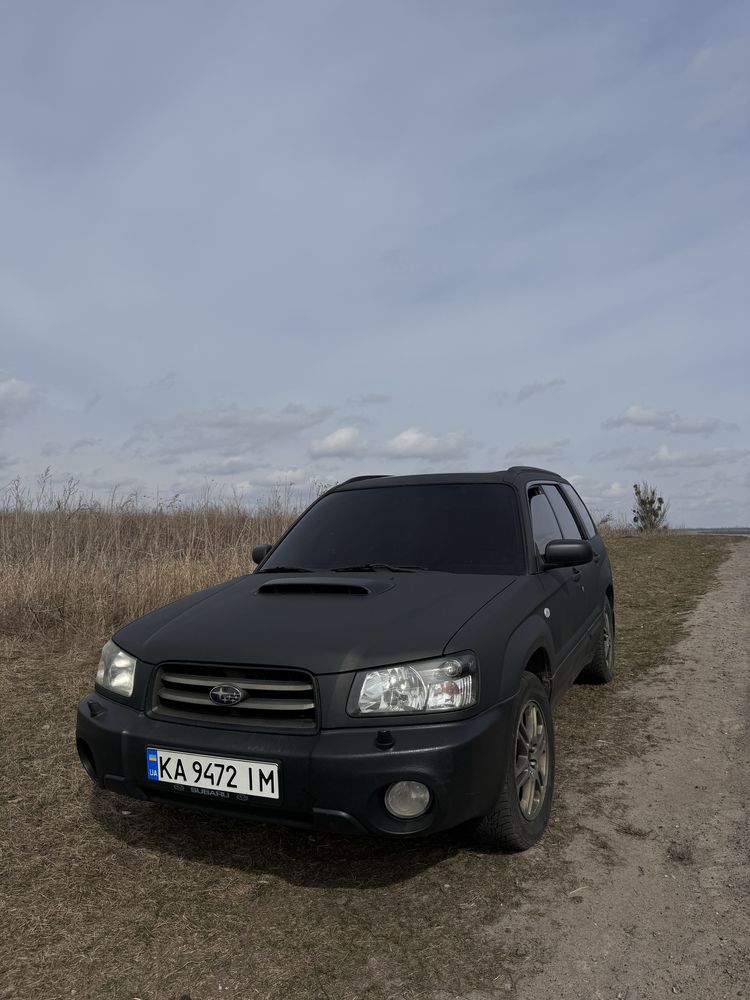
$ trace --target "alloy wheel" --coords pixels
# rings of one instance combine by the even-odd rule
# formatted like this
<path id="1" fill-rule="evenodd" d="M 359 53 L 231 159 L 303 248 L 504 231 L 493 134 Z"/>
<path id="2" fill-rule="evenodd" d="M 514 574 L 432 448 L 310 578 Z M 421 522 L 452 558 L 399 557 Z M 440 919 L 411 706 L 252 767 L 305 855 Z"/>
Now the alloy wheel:
<path id="1" fill-rule="evenodd" d="M 538 703 L 532 700 L 525 704 L 520 716 L 516 736 L 515 779 L 520 809 L 525 819 L 531 820 L 538 814 L 546 797 L 548 780 L 549 758 L 547 736 L 543 714 Z"/>

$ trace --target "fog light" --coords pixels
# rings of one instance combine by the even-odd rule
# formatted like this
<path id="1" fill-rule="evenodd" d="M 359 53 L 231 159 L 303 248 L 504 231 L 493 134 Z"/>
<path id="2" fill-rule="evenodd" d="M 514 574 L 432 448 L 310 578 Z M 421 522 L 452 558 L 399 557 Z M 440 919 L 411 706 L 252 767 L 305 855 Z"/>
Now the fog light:
<path id="1" fill-rule="evenodd" d="M 385 805 L 389 812 L 394 816 L 400 819 L 412 819 L 423 815 L 429 807 L 431 799 L 431 794 L 429 788 L 421 782 L 413 781 L 399 781 L 389 786 L 385 795 Z"/>

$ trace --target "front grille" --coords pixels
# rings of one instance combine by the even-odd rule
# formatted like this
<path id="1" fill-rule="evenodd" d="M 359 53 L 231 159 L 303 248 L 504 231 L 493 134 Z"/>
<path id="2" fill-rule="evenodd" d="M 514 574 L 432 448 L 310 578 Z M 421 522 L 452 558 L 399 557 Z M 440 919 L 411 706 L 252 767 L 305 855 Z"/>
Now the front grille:
<path id="1" fill-rule="evenodd" d="M 152 715 L 171 719 L 233 726 L 250 729 L 296 730 L 315 731 L 317 726 L 315 687 L 311 676 L 300 670 L 255 667 L 169 664 L 158 667 L 153 688 Z M 243 699 L 235 705 L 216 705 L 209 696 L 210 689 L 222 685 L 231 685 L 243 691 Z"/>

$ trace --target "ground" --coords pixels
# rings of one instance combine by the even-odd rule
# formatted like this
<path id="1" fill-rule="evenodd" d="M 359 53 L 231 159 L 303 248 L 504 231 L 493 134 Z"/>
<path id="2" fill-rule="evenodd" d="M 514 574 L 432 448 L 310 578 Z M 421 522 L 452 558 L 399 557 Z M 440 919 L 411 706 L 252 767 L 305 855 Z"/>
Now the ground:
<path id="1" fill-rule="evenodd" d="M 0 996 L 25 1000 L 133 1000 L 214 1000 L 221 997 L 309 1000 L 478 1000 L 560 998 L 603 1000 L 648 1000 L 670 996 L 718 1000 L 750 995 L 750 938 L 747 807 L 750 776 L 748 713 L 750 626 L 750 543 L 684 535 L 647 544 L 639 538 L 611 542 L 618 597 L 618 678 L 607 688 L 576 686 L 557 713 L 558 783 L 551 826 L 541 843 L 521 856 L 477 851 L 460 833 L 406 843 L 323 837 L 155 808 L 93 789 L 74 758 L 72 734 L 74 703 L 91 682 L 93 651 L 16 650 L 5 657 L 0 675 L 4 738 L 0 856 L 4 932 L 0 941 Z"/>
<path id="2" fill-rule="evenodd" d="M 580 781 L 565 790 L 566 808 L 579 814 L 581 828 L 564 853 L 580 884 L 551 903 L 541 886 L 531 894 L 523 925 L 533 968 L 508 978 L 499 996 L 647 1000 L 676 995 L 697 1000 L 750 996 L 750 841 L 747 811 L 750 800 L 750 741 L 748 737 L 748 697 L 750 693 L 750 542 L 744 542 L 720 569 L 718 587 L 703 598 L 690 620 L 688 635 L 679 644 L 669 664 L 632 687 L 630 694 L 655 712 L 651 728 L 657 745 L 639 757 L 630 757 L 596 778 L 596 787 Z"/>

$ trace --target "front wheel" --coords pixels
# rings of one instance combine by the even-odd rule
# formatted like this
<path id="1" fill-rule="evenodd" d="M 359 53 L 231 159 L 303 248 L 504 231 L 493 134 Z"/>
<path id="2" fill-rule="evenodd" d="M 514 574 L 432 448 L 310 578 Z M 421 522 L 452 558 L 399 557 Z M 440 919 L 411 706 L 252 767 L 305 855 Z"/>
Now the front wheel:
<path id="1" fill-rule="evenodd" d="M 510 851 L 522 851 L 533 845 L 543 834 L 549 821 L 554 787 L 555 757 L 553 720 L 546 690 L 540 680 L 533 674 L 525 672 L 522 676 L 514 721 L 509 733 L 510 746 L 505 756 L 505 771 L 499 796 L 491 812 L 477 822 L 473 829 L 474 840 L 489 846 Z"/>

